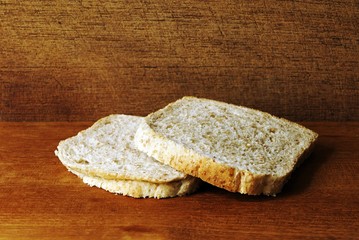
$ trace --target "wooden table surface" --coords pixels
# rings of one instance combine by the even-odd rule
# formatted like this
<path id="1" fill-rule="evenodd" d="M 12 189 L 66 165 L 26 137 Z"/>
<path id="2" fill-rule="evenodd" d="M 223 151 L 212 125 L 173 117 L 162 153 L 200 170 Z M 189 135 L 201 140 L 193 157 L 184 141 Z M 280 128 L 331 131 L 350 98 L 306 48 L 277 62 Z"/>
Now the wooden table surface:
<path id="1" fill-rule="evenodd" d="M 85 239 L 112 238 L 129 239 L 191 239 L 280 238 L 326 238 L 359 239 L 359 217 L 359 180 L 358 176 L 359 166 L 359 122 L 340 123 L 336 122 L 312 122 L 303 124 L 320 134 L 319 142 L 313 153 L 294 174 L 281 193 L 277 197 L 249 196 L 231 193 L 206 184 L 198 193 L 189 196 L 161 200 L 149 199 L 135 199 L 109 193 L 103 190 L 87 186 L 78 178 L 67 171 L 53 153 L 59 141 L 66 138 L 91 125 L 90 121 L 73 123 L 63 122 L 40 123 L 0 122 L 0 239 L 64 239 L 68 238 Z"/>

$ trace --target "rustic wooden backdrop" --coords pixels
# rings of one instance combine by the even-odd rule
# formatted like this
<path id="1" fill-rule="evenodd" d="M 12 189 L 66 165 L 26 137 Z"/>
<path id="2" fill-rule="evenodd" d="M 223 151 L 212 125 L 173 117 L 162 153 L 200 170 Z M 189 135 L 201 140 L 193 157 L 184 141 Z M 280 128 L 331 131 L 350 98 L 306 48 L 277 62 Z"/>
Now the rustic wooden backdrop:
<path id="1" fill-rule="evenodd" d="M 28 1 L 0 0 L 0 121 L 68 121 L 93 120 L 111 113 L 120 113 L 145 115 L 184 95 L 192 95 L 216 99 L 257 108 L 295 121 L 344 120 L 359 120 L 359 4 L 358 0 L 326 1 L 322 0 L 284 1 L 267 0 L 259 1 L 196 1 L 192 0 L 176 1 L 156 0 L 124 1 L 114 0 L 64 1 L 41 0 Z"/>

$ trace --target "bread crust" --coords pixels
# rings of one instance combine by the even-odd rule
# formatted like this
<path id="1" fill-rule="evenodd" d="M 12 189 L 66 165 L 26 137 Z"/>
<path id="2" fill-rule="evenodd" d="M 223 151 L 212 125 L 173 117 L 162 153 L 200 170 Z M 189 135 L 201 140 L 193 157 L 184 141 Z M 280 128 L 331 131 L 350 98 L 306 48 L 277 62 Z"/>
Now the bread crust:
<path id="1" fill-rule="evenodd" d="M 169 165 L 176 169 L 185 173 L 199 178 L 211 184 L 232 192 L 238 192 L 243 194 L 256 195 L 262 194 L 274 196 L 281 191 L 282 187 L 288 180 L 292 172 L 310 153 L 317 138 L 316 132 L 308 143 L 305 151 L 297 156 L 291 171 L 281 176 L 276 176 L 268 174 L 255 174 L 245 170 L 234 168 L 224 164 L 220 164 L 210 157 L 204 156 L 166 137 L 160 133 L 153 130 L 147 121 L 157 112 L 151 114 L 146 118 L 146 122 L 141 123 L 135 137 L 135 143 L 138 149 L 161 162 Z M 226 106 L 228 104 L 206 99 L 208 101 L 212 101 Z M 264 116 L 275 117 L 266 112 Z M 295 124 L 287 120 L 283 119 L 291 124 Z M 164 108 L 171 107 L 173 103 Z M 304 129 L 301 125 L 296 124 Z M 194 98 L 192 97 L 184 97 L 187 98 Z M 251 109 L 254 111 L 259 111 Z"/>
<path id="2" fill-rule="evenodd" d="M 92 187 L 93 186 L 100 188 L 112 193 L 119 194 L 136 198 L 167 198 L 179 196 L 184 196 L 192 193 L 196 191 L 199 187 L 201 182 L 198 179 L 188 176 L 182 180 L 165 183 L 156 183 L 143 181 L 129 180 L 112 180 L 104 179 L 100 177 L 88 175 L 78 172 L 72 169 L 68 170 L 83 180 L 83 182 L 87 184 Z"/>

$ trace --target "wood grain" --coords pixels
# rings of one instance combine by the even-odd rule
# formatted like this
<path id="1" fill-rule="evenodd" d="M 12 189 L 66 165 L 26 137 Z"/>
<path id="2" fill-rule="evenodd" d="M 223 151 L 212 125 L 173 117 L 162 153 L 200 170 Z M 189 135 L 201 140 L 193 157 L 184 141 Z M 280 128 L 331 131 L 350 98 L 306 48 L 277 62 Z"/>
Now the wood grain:
<path id="1" fill-rule="evenodd" d="M 184 95 L 207 97 L 256 108 L 294 120 L 359 120 L 359 4 L 356 0 L 333 1 L 318 0 L 298 1 L 276 1 L 272 0 L 248 1 L 135 1 L 62 1 L 39 0 L 29 1 L 1 0 L 0 8 L 0 121 L 92 121 L 111 113 L 120 113 L 145 115 Z"/>
<path id="2" fill-rule="evenodd" d="M 184 197 L 160 200 L 150 199 L 136 199 L 112 194 L 97 188 L 92 188 L 82 183 L 80 179 L 67 171 L 53 153 L 59 141 L 70 136 L 91 125 L 91 122 L 77 123 L 54 122 L 50 123 L 27 123 L 1 122 L 0 130 L 0 239 L 97 239 L 101 238 L 112 239 L 231 239 L 235 238 L 248 239 L 269 239 L 273 238 L 296 239 L 310 238 L 319 239 L 358 239 L 359 217 L 359 180 L 358 176 L 359 166 L 359 152 L 357 145 L 359 138 L 359 122 L 345 123 L 326 122 L 306 123 L 304 125 L 320 133 L 319 141 L 313 153 L 294 174 L 281 193 L 276 197 L 253 197 L 231 193 L 206 184 L 198 193 Z"/>

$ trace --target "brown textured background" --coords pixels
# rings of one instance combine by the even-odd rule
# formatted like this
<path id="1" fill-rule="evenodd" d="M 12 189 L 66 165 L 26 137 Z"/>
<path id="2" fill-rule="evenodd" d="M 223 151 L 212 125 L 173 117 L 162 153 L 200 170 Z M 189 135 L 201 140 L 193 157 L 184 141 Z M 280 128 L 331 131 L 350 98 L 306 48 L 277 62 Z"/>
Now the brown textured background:
<path id="1" fill-rule="evenodd" d="M 29 1 L 1 0 L 0 8 L 0 121 L 68 121 L 93 120 L 111 113 L 120 113 L 145 115 L 184 95 L 206 97 L 257 108 L 295 121 L 350 120 L 359 120 L 359 1 L 276 1 L 272 0 L 260 1 L 115 1 Z"/>

